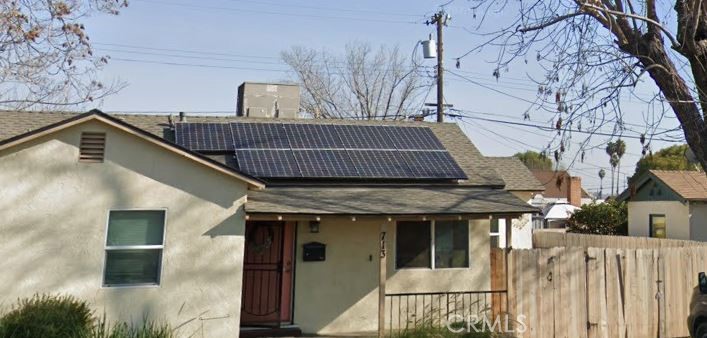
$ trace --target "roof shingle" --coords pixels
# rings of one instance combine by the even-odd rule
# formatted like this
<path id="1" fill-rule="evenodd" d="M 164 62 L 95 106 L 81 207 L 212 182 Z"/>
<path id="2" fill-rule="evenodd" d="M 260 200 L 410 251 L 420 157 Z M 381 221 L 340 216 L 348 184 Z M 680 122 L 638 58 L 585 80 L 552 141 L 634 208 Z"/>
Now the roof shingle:
<path id="1" fill-rule="evenodd" d="M 269 187 L 265 190 L 249 192 L 249 200 L 246 206 L 246 213 L 279 214 L 313 214 L 336 215 L 403 215 L 414 214 L 418 215 L 447 214 L 502 214 L 533 213 L 539 211 L 508 192 L 500 189 L 439 187 Z"/>
<path id="2" fill-rule="evenodd" d="M 683 198 L 689 200 L 707 200 L 707 176 L 704 172 L 698 171 L 649 170 L 655 176 Z"/>
<path id="3" fill-rule="evenodd" d="M 372 125 L 386 125 L 416 127 L 422 126 L 430 128 L 469 178 L 459 182 L 460 186 L 469 186 L 504 187 L 504 181 L 495 170 L 495 162 L 483 156 L 464 133 L 459 126 L 453 123 L 435 123 L 404 121 L 368 121 L 325 119 L 276 119 L 279 123 L 349 124 Z M 30 112 L 0 111 L 0 140 L 15 136 L 31 130 L 75 116 L 78 113 L 66 112 Z M 146 131 L 161 137 L 165 137 L 170 126 L 167 115 L 147 114 L 122 114 L 110 113 L 109 115 L 122 120 Z M 188 115 L 187 122 L 201 122 L 224 123 L 234 121 L 245 123 L 272 123 L 274 119 L 236 117 L 232 116 L 220 116 Z"/>
<path id="4" fill-rule="evenodd" d="M 522 161 L 514 157 L 487 157 L 494 165 L 494 167 L 497 172 L 506 183 L 505 189 L 511 191 L 542 191 L 546 189 L 535 177 Z"/>

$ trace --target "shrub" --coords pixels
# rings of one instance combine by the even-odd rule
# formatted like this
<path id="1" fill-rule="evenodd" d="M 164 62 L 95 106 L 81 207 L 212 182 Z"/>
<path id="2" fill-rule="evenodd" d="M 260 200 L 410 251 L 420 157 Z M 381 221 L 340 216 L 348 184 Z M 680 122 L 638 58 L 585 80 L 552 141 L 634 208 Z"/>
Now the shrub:
<path id="1" fill-rule="evenodd" d="M 167 325 L 160 325 L 153 322 L 145 320 L 142 325 L 136 326 L 130 325 L 124 322 L 118 323 L 111 326 L 108 325 L 104 317 L 99 321 L 96 324 L 89 337 L 92 338 L 170 338 L 174 337 L 171 328 Z"/>
<path id="2" fill-rule="evenodd" d="M 39 337 L 48 338 L 81 337 L 91 331 L 94 320 L 88 304 L 70 296 L 36 295 L 32 298 L 20 300 L 14 308 L 0 319 L 0 338 L 34 338 Z"/>
<path id="3" fill-rule="evenodd" d="M 571 216 L 568 221 L 568 232 L 575 233 L 603 235 L 627 235 L 628 213 L 626 203 L 617 201 L 612 199 L 609 199 L 603 203 L 594 203 L 584 205 Z"/>

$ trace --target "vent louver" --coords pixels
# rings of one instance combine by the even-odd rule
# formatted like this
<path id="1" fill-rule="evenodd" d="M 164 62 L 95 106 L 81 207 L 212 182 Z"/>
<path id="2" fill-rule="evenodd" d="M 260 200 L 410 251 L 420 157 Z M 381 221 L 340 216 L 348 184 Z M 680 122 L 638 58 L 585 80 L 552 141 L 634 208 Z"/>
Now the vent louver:
<path id="1" fill-rule="evenodd" d="M 106 137 L 105 133 L 99 132 L 83 132 L 81 135 L 79 160 L 80 162 L 99 163 L 104 162 L 105 146 Z"/>

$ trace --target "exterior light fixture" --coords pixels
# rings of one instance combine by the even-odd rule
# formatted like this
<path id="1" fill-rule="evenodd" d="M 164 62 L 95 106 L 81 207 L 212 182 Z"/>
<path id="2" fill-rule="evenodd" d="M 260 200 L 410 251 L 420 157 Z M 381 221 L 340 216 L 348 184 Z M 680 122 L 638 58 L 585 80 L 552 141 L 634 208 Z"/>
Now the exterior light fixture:
<path id="1" fill-rule="evenodd" d="M 319 233 L 320 229 L 320 223 L 317 219 L 317 221 L 309 221 L 309 227 L 310 233 Z"/>

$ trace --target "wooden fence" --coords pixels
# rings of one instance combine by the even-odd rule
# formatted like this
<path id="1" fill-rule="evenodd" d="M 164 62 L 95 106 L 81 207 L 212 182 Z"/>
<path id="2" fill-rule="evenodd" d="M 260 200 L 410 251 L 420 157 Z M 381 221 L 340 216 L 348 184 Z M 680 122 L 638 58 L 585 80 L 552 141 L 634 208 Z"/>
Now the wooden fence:
<path id="1" fill-rule="evenodd" d="M 686 320 L 689 312 L 689 302 L 694 288 L 697 284 L 697 272 L 707 270 L 707 247 L 695 247 L 648 249 L 610 249 L 602 248 L 557 247 L 545 249 L 514 250 L 509 253 L 509 311 L 525 324 L 525 332 L 516 332 L 518 337 L 620 337 L 688 337 Z"/>
<path id="2" fill-rule="evenodd" d="M 587 248 L 591 247 L 604 248 L 629 249 L 652 249 L 684 247 L 707 247 L 706 242 L 640 237 L 614 236 L 591 235 L 567 233 L 563 233 L 544 231 L 533 231 L 533 248 L 572 247 L 578 247 Z"/>

